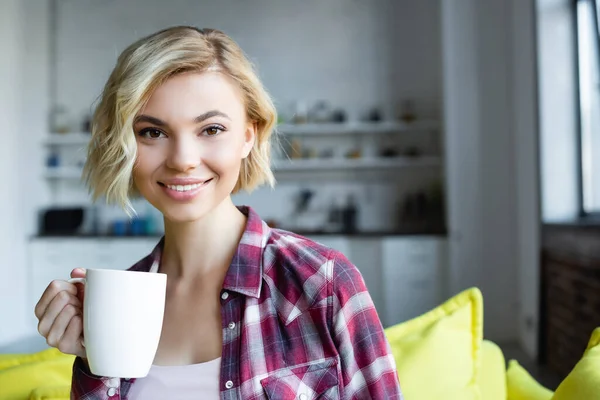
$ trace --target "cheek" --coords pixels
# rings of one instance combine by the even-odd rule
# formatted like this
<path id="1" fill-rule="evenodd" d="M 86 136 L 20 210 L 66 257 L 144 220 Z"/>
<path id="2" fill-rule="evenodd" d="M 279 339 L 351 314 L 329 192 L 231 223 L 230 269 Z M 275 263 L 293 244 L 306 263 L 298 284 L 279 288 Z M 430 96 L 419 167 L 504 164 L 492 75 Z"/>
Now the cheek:
<path id="1" fill-rule="evenodd" d="M 134 166 L 132 174 L 135 186 L 143 185 L 145 181 L 149 176 L 153 168 L 152 157 L 148 153 L 147 149 L 138 148 L 137 157 Z"/>
<path id="2" fill-rule="evenodd" d="M 243 152 L 241 143 L 219 143 L 219 146 L 213 146 L 204 158 L 206 162 L 216 169 L 218 169 L 221 174 L 225 174 L 230 171 L 233 173 L 237 173 L 237 168 L 241 165 Z"/>

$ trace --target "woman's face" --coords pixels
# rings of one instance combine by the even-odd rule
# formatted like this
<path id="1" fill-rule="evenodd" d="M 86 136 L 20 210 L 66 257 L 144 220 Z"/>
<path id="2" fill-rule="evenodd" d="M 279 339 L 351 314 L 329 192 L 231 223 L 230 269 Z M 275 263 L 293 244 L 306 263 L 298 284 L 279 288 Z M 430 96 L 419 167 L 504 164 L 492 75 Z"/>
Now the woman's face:
<path id="1" fill-rule="evenodd" d="M 197 220 L 211 211 L 230 195 L 237 182 L 242 160 L 247 157 L 254 143 L 255 137 L 254 125 L 248 122 L 240 91 L 228 77 L 217 72 L 187 73 L 176 75 L 157 88 L 134 122 L 138 154 L 133 173 L 134 183 L 141 194 L 169 220 L 175 222 L 188 222 Z"/>

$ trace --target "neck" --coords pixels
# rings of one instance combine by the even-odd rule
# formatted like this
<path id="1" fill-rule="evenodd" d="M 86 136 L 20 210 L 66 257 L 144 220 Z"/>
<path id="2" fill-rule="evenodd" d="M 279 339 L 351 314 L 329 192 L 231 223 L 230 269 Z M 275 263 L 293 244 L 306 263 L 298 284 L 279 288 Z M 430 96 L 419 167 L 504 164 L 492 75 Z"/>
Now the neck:
<path id="1" fill-rule="evenodd" d="M 175 223 L 165 219 L 165 240 L 161 263 L 161 272 L 167 273 L 171 278 L 188 280 L 216 275 L 224 277 L 237 248 L 246 224 L 246 218 L 236 207 L 228 197 L 209 214 L 196 221 L 183 223 Z"/>

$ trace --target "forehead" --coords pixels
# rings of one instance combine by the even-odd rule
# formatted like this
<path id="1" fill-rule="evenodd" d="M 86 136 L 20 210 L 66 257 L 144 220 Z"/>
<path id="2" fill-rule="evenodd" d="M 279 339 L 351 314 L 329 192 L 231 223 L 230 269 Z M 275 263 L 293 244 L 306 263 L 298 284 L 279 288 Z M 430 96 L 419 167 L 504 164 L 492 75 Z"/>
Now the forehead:
<path id="1" fill-rule="evenodd" d="M 186 72 L 171 77 L 155 90 L 141 112 L 145 114 L 152 114 L 160 118 L 160 114 L 164 117 L 169 116 L 173 118 L 193 118 L 205 111 L 217 109 L 233 116 L 237 114 L 245 114 L 242 93 L 238 86 L 230 77 L 218 72 Z"/>

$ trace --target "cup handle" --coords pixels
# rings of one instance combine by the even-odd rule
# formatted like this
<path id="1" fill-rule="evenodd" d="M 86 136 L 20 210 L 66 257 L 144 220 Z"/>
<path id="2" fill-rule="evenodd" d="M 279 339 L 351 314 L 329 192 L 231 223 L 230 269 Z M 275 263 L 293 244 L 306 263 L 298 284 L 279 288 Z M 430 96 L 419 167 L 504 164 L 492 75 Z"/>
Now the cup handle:
<path id="1" fill-rule="evenodd" d="M 86 278 L 71 278 L 66 282 L 73 283 L 80 283 L 85 285 L 86 283 Z M 81 344 L 85 349 L 85 342 L 82 337 Z"/>

